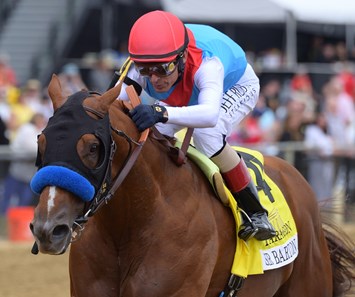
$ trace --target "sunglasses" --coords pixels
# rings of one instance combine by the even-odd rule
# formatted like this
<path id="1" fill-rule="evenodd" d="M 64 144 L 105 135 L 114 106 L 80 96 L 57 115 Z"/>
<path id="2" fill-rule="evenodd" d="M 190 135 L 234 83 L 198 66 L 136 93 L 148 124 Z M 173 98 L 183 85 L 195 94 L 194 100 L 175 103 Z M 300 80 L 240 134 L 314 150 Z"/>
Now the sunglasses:
<path id="1" fill-rule="evenodd" d="M 158 76 L 168 76 L 172 74 L 175 71 L 177 63 L 177 60 L 173 60 L 175 61 L 159 64 L 160 65 L 150 66 L 145 66 L 135 65 L 136 70 L 143 76 L 149 76 L 154 73 Z"/>

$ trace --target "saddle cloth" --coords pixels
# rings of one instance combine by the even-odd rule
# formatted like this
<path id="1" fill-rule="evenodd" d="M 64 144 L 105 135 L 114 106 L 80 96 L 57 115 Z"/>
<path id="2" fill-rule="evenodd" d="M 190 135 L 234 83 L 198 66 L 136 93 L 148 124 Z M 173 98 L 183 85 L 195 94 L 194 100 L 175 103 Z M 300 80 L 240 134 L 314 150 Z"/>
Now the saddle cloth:
<path id="1" fill-rule="evenodd" d="M 296 226 L 290 210 L 282 193 L 275 183 L 268 177 L 264 171 L 264 159 L 262 154 L 257 151 L 240 147 L 234 147 L 242 156 L 257 187 L 260 201 L 263 206 L 269 213 L 269 219 L 276 231 L 276 236 L 270 239 L 262 241 L 251 239 L 246 242 L 238 237 L 238 231 L 242 221 L 242 215 L 240 210 L 237 205 L 236 201 L 224 183 L 218 167 L 207 157 L 190 145 L 187 153 L 187 157 L 198 165 L 210 182 L 215 192 L 222 202 L 231 209 L 236 222 L 236 249 L 233 263 L 231 273 L 244 278 L 250 275 L 261 274 L 266 270 L 276 269 L 294 261 L 298 254 L 298 239 Z M 176 145 L 181 147 L 181 142 L 177 141 Z"/>

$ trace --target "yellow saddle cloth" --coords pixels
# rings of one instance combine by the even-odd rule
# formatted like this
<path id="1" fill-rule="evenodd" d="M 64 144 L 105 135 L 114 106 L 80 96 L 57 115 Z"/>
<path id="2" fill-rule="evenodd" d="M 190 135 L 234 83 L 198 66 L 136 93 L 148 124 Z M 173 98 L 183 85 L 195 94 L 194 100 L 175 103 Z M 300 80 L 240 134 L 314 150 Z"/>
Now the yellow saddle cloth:
<path id="1" fill-rule="evenodd" d="M 188 157 L 200 167 L 210 182 L 218 196 L 224 204 L 230 207 L 236 221 L 236 240 L 237 238 L 236 250 L 231 271 L 234 274 L 244 278 L 250 275 L 257 274 L 261 274 L 266 270 L 276 269 L 294 261 L 298 254 L 298 239 L 296 226 L 290 210 L 284 197 L 277 185 L 268 177 L 264 171 L 264 159 L 262 154 L 257 151 L 240 147 L 234 147 L 242 156 L 257 187 L 260 201 L 263 206 L 269 213 L 269 219 L 276 231 L 276 236 L 268 240 L 260 241 L 253 239 L 246 242 L 238 237 L 238 231 L 242 221 L 241 212 L 228 188 L 224 185 L 222 177 L 217 166 L 207 157 L 195 149 L 194 147 L 190 146 L 187 153 Z M 176 144 L 180 146 L 181 142 Z"/>

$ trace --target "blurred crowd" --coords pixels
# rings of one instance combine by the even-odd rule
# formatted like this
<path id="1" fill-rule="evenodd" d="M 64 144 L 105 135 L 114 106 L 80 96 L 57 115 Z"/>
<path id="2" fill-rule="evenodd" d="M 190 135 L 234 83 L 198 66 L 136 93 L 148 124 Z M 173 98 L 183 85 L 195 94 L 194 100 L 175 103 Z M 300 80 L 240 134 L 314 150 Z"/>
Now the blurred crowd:
<path id="1" fill-rule="evenodd" d="M 307 177 L 320 200 L 331 197 L 337 170 L 331 157 L 337 155 L 345 156 L 350 153 L 350 157 L 354 158 L 355 133 L 355 75 L 351 68 L 347 66 L 355 54 L 345 52 L 343 44 L 324 44 L 319 48 L 315 47 L 311 54 L 315 61 L 323 63 L 343 62 L 344 67 L 337 73 L 329 76 L 319 93 L 315 90 L 310 73 L 301 68 L 288 79 L 270 78 L 261 81 L 260 97 L 256 107 L 234 131 L 230 138 L 230 142 L 239 146 L 293 141 L 302 142 L 309 149 L 306 156 L 303 151 L 298 157 L 306 159 L 308 164 Z M 35 156 L 37 151 L 37 136 L 42 131 L 53 112 L 46 88 L 36 79 L 30 79 L 22 86 L 17 83 L 15 71 L 11 67 L 10 55 L 0 54 L 0 144 L 8 144 L 14 152 L 26 153 Z M 106 51 L 98 54 L 90 53 L 84 56 L 79 65 L 75 63 L 69 63 L 62 66 L 58 74 L 65 94 L 69 95 L 84 88 L 104 93 L 109 85 L 114 71 L 118 69 L 128 55 L 123 48 L 120 52 Z M 33 161 L 13 160 L 6 169 L 0 167 L 0 212 L 0 216 L 5 214 L 10 205 L 30 205 L 35 203 L 35 198 L 29 187 L 29 182 L 36 170 Z M 275 67 L 282 64 L 282 56 L 278 51 L 270 50 L 255 62 Z M 298 161 L 296 156 L 295 164 L 297 168 Z"/>
<path id="2" fill-rule="evenodd" d="M 37 151 L 37 137 L 45 127 L 53 112 L 53 108 L 47 90 L 47 86 L 43 86 L 40 81 L 35 78 L 28 79 L 22 86 L 17 80 L 16 73 L 12 67 L 9 55 L 1 53 L 0 58 L 0 145 L 8 145 L 13 153 L 20 157 L 6 164 L 0 160 L 0 216 L 5 216 L 10 206 L 27 206 L 36 204 L 36 197 L 30 189 L 29 183 L 36 170 L 34 162 Z M 111 81 L 114 71 L 118 69 L 127 56 L 126 52 L 118 54 L 111 51 L 105 51 L 99 54 L 88 53 L 83 59 L 81 64 L 71 62 L 63 65 L 57 73 L 61 83 L 63 95 L 67 96 L 83 89 L 95 90 L 101 93 L 107 89 Z"/>
<path id="3" fill-rule="evenodd" d="M 327 200 L 334 195 L 335 184 L 341 182 L 343 187 L 346 182 L 348 187 L 352 187 L 352 197 L 346 197 L 355 203 L 354 179 L 355 171 L 354 159 L 355 155 L 355 76 L 354 72 L 355 50 L 349 53 L 346 49 L 345 44 L 341 42 L 335 44 L 321 43 L 319 39 L 315 39 L 317 46 L 310 51 L 310 61 L 317 63 L 333 63 L 337 69 L 336 73 L 327 75 L 319 90 L 315 88 L 314 79 L 318 76 L 310 74 L 306 67 L 299 67 L 295 73 L 283 80 L 273 77 L 262 80 L 259 100 L 256 107 L 235 130 L 230 140 L 238 145 L 252 145 L 281 142 L 299 142 L 303 144 L 303 149 L 295 153 L 295 166 L 307 179 L 315 191 L 319 200 Z M 283 66 L 283 56 L 279 51 L 271 49 L 254 61 L 269 69 Z"/>
<path id="4" fill-rule="evenodd" d="M 311 47 L 307 47 L 307 51 L 299 49 L 300 53 L 299 52 L 298 62 L 303 63 L 342 63 L 355 62 L 355 48 L 348 50 L 344 41 L 330 42 L 318 36 L 313 38 Z M 287 64 L 286 61 L 285 53 L 277 48 L 269 48 L 258 53 L 247 51 L 248 60 L 253 64 L 256 69 L 279 69 Z"/>

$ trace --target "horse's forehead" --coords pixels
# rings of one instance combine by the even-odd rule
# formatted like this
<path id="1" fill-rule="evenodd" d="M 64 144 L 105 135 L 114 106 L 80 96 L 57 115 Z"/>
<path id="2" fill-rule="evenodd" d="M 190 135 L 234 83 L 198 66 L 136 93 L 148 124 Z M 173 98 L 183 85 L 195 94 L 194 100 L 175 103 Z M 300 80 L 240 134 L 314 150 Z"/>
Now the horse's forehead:
<path id="1" fill-rule="evenodd" d="M 44 219 L 47 219 L 51 217 L 55 217 L 55 215 L 64 211 L 66 213 L 72 209 L 76 209 L 81 210 L 84 202 L 68 191 L 56 186 L 47 186 L 42 192 L 40 196 L 39 202 L 36 208 L 37 214 Z"/>
<path id="2" fill-rule="evenodd" d="M 47 186 L 42 192 L 40 196 L 40 200 L 37 209 L 38 212 L 45 213 L 49 216 L 51 212 L 56 208 L 54 207 L 59 205 L 60 199 L 63 199 L 63 196 L 59 195 L 58 194 L 58 188 L 55 186 Z M 56 198 L 58 198 L 57 201 L 56 200 L 55 202 Z"/>

